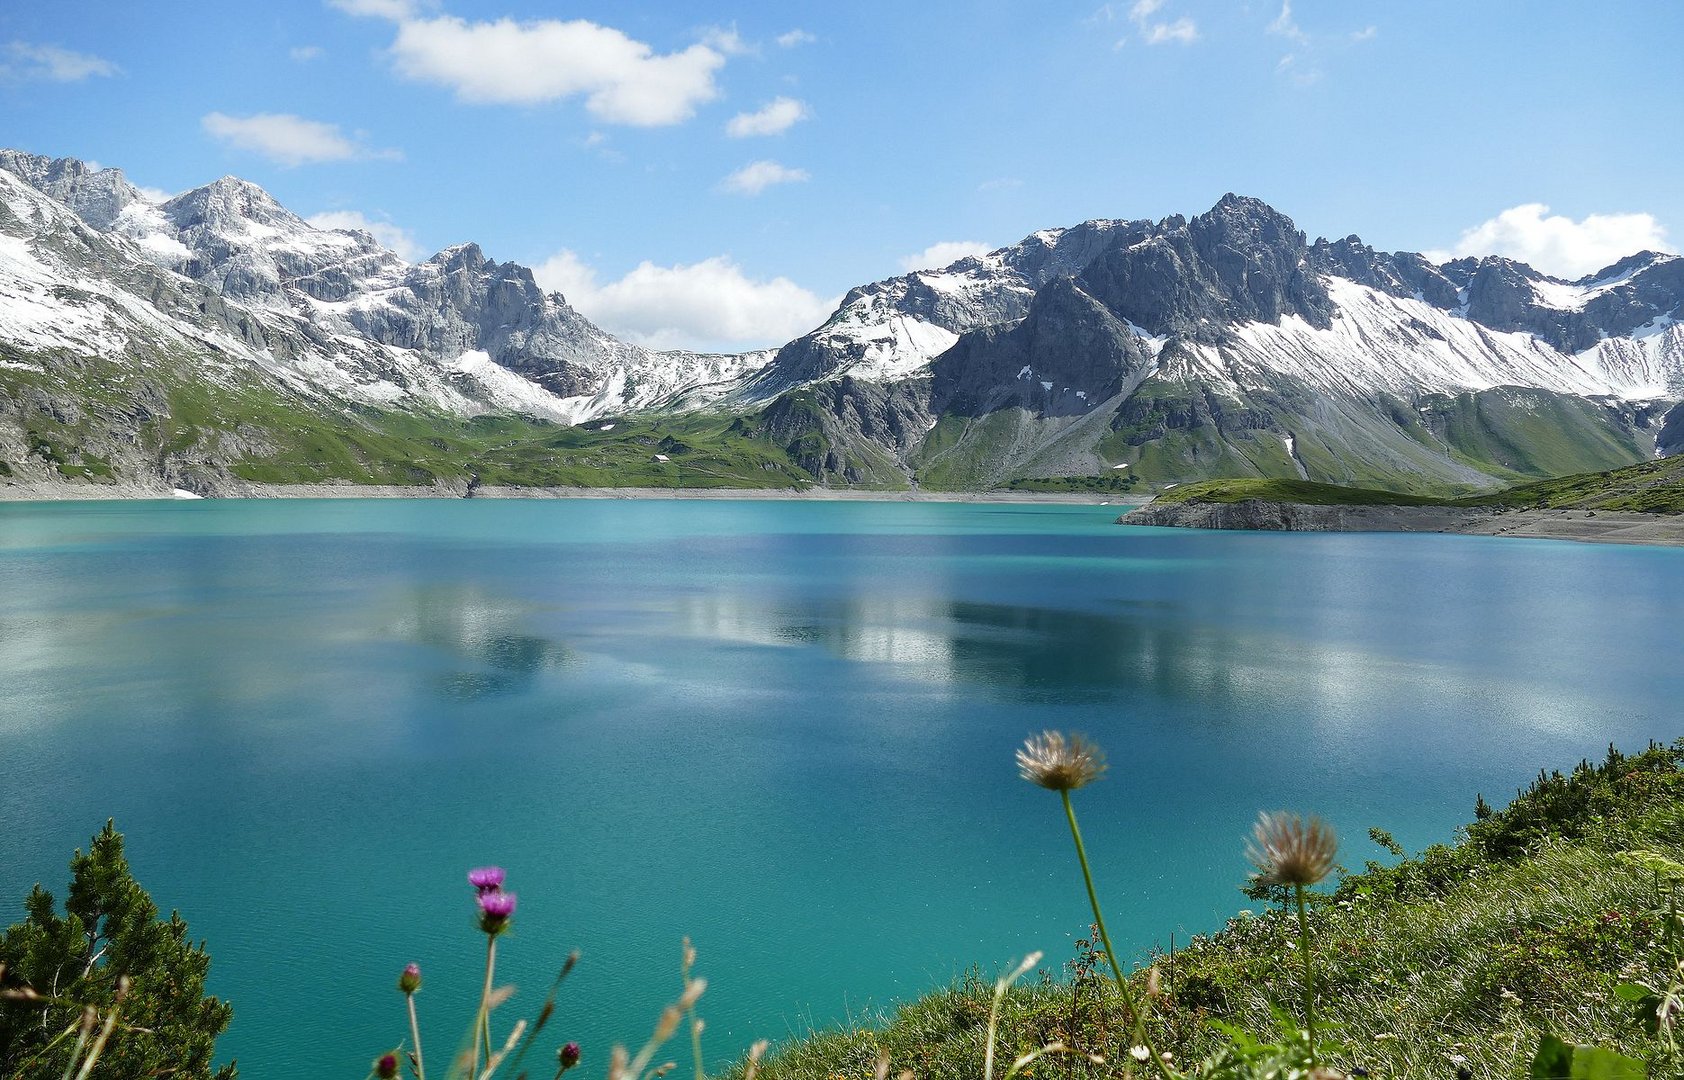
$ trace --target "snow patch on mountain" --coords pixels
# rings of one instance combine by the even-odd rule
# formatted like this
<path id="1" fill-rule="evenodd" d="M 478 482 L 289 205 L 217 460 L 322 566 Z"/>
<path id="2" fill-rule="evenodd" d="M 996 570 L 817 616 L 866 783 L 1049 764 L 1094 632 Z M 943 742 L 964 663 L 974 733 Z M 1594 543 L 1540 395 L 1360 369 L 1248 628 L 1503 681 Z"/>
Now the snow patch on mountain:
<path id="1" fill-rule="evenodd" d="M 1649 388 L 1557 351 L 1528 333 L 1499 333 L 1411 298 L 1400 298 L 1335 276 L 1325 282 L 1336 309 L 1330 328 L 1318 329 L 1297 315 L 1285 315 L 1278 324 L 1250 323 L 1232 327 L 1232 341 L 1215 345 L 1187 343 L 1177 350 L 1162 372 L 1167 379 L 1206 380 L 1237 390 L 1268 390 L 1283 374 L 1330 395 L 1365 398 L 1382 391 L 1407 399 L 1422 393 L 1456 393 L 1514 383 L 1578 395 L 1645 396 Z"/>

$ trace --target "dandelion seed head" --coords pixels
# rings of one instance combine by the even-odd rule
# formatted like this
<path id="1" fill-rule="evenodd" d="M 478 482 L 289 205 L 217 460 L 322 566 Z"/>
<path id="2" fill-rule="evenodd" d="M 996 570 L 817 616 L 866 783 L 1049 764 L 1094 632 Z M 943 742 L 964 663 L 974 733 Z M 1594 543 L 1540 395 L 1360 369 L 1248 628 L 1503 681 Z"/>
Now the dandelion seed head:
<path id="1" fill-rule="evenodd" d="M 1095 744 L 1080 734 L 1070 734 L 1054 731 L 1046 731 L 1029 739 L 1015 754 L 1022 778 L 1047 789 L 1061 792 L 1079 789 L 1099 778 L 1107 769 L 1103 751 Z"/>
<path id="2" fill-rule="evenodd" d="M 1261 813 L 1253 831 L 1253 839 L 1248 843 L 1246 854 L 1256 868 L 1255 879 L 1264 885 L 1309 886 L 1319 883 L 1332 871 L 1337 850 L 1337 839 L 1333 827 L 1314 815 L 1306 819 L 1297 814 L 1283 812 Z"/>

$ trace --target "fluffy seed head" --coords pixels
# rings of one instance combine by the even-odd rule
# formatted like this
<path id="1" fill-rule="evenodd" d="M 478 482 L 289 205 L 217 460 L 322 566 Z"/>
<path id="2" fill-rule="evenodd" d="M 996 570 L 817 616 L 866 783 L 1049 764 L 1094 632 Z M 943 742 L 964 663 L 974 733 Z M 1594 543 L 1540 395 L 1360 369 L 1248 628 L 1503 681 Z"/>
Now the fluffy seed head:
<path id="1" fill-rule="evenodd" d="M 1337 839 L 1332 827 L 1320 818 L 1312 816 L 1306 820 L 1297 814 L 1283 812 L 1262 813 L 1254 828 L 1252 841 L 1247 844 L 1247 856 L 1257 869 L 1254 878 L 1265 885 L 1308 886 L 1321 882 L 1333 869 L 1337 848 Z"/>
<path id="2" fill-rule="evenodd" d="M 1099 778 L 1107 768 L 1102 749 L 1081 735 L 1047 730 L 1040 735 L 1029 738 L 1015 754 L 1022 778 L 1050 790 L 1065 791 L 1078 789 Z"/>

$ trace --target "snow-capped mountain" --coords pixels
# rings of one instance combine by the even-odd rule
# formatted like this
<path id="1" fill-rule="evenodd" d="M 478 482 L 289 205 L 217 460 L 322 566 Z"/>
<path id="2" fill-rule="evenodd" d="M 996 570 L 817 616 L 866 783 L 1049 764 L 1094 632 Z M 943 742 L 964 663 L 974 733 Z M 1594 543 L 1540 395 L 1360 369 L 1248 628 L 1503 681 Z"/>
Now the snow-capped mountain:
<path id="1" fill-rule="evenodd" d="M 1009 248 L 854 288 L 820 327 L 775 351 L 723 356 L 648 351 L 602 331 L 522 268 L 463 243 L 411 265 L 363 232 L 316 229 L 252 183 L 228 177 L 161 201 L 130 185 L 118 170 L 0 150 L 0 376 L 0 461 L 52 460 L 30 433 L 30 411 L 73 429 L 93 393 L 71 376 L 91 362 L 111 365 L 124 389 L 91 415 L 108 426 L 100 446 L 145 443 L 134 431 L 172 400 L 164 385 L 205 385 L 224 395 L 276 395 L 316 417 L 522 415 L 567 425 L 710 410 L 736 415 L 732 431 L 824 482 L 972 486 L 1023 478 L 1139 476 L 1155 482 L 1254 473 L 1398 486 L 1489 485 L 1506 478 L 1611 467 L 1684 446 L 1684 259 L 1642 251 L 1580 281 L 1562 281 L 1501 257 L 1436 264 L 1417 254 L 1376 252 L 1355 238 L 1310 243 L 1288 218 L 1259 201 L 1231 195 L 1193 219 L 1101 220 L 1034 233 Z M 252 462 L 277 446 L 247 418 L 192 446 L 209 467 L 235 453 Z"/>
<path id="2" fill-rule="evenodd" d="M 93 169 L 75 159 L 52 159 L 0 150 L 0 229 L 24 246 L 12 246 L 20 281 L 68 276 L 67 284 L 86 287 L 82 277 L 195 283 L 246 315 L 253 340 L 234 352 L 302 392 L 327 394 L 366 405 L 438 410 L 462 416 L 492 410 L 516 411 L 566 423 L 683 400 L 702 403 L 724 392 L 732 380 L 765 362 L 765 354 L 715 355 L 652 352 L 608 335 L 571 308 L 559 294 L 543 292 L 526 267 L 488 260 L 475 244 L 458 245 L 411 266 L 364 232 L 316 229 L 249 181 L 227 177 L 155 204 L 114 169 Z M 77 318 L 51 290 L 13 291 L 18 324 L 45 327 Z M 52 235 L 76 233 L 78 227 L 99 236 L 95 259 L 73 259 L 56 246 Z M 35 347 L 88 348 L 88 340 L 37 334 L 15 341 Z M 111 338 L 98 352 L 106 356 L 118 342 Z M 144 291 L 127 299 L 149 303 Z"/>
<path id="3" fill-rule="evenodd" d="M 1166 480 L 1230 472 L 1390 483 L 1488 484 L 1497 476 L 1608 467 L 1675 447 L 1663 424 L 1668 405 L 1684 397 L 1684 259 L 1645 251 L 1576 282 L 1560 281 L 1502 257 L 1434 264 L 1417 254 L 1375 252 L 1355 238 L 1309 243 L 1288 218 L 1256 200 L 1231 195 L 1195 219 L 1090 223 L 1070 230 L 1038 233 L 1007 249 L 853 290 L 825 326 L 781 349 L 756 386 L 802 386 L 823 406 L 820 428 L 833 450 L 806 464 L 822 475 L 880 475 L 892 462 L 917 476 L 984 485 L 1019 476 L 1095 475 L 1125 467 Z M 780 413 L 786 435 L 801 430 Z"/>

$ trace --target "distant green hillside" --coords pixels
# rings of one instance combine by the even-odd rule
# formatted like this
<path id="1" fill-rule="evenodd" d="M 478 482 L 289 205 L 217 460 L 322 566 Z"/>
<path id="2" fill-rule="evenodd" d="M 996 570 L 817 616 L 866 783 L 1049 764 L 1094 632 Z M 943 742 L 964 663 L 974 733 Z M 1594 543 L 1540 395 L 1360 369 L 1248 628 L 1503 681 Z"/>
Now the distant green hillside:
<path id="1" fill-rule="evenodd" d="M 1245 478 L 1204 481 L 1178 486 L 1159 495 L 1161 503 L 1203 502 L 1210 503 L 1235 503 L 1253 500 L 1318 505 L 1414 506 L 1452 506 L 1543 509 L 1558 508 L 1622 510 L 1655 513 L 1684 513 L 1684 455 L 1629 466 L 1605 472 L 1590 473 L 1526 483 L 1495 493 L 1469 496 L 1453 494 L 1437 496 L 1400 494 L 1393 492 L 1291 480 Z"/>

